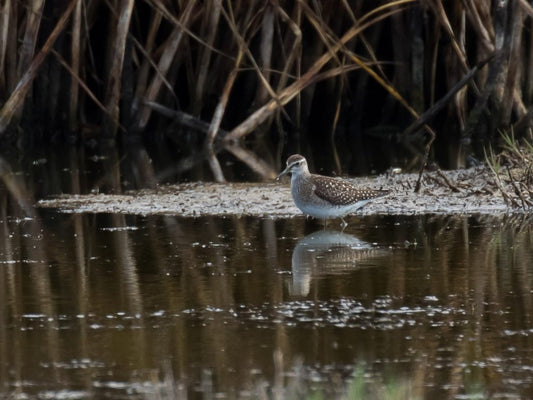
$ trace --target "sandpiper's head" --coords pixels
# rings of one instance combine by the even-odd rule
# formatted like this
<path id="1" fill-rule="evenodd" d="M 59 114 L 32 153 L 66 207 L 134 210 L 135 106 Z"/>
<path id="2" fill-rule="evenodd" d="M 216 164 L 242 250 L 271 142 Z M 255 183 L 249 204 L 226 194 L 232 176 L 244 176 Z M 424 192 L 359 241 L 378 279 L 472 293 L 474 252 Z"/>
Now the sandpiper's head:
<path id="1" fill-rule="evenodd" d="M 277 181 L 282 176 L 286 174 L 291 173 L 297 175 L 306 174 L 304 173 L 309 173 L 308 167 L 306 159 L 302 156 L 298 154 L 295 154 L 290 156 L 287 160 L 286 164 L 287 164 L 286 168 L 280 173 L 276 179 Z"/>

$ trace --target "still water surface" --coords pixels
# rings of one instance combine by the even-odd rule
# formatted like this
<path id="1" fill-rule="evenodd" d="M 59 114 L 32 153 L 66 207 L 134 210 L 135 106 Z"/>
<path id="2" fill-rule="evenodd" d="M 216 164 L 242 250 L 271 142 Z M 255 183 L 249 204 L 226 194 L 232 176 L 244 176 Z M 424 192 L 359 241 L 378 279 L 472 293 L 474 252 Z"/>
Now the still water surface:
<path id="1" fill-rule="evenodd" d="M 399 389 L 409 398 L 529 398 L 533 393 L 533 239 L 529 221 L 507 217 L 380 217 L 352 218 L 346 231 L 338 232 L 336 222 L 324 230 L 318 223 L 300 218 L 278 220 L 251 218 L 182 218 L 173 216 L 71 215 L 42 210 L 37 218 L 15 218 L 4 215 L 0 221 L 0 398 L 134 398 L 147 399 L 198 398 L 307 398 L 315 391 L 328 398 L 345 396 L 358 378 L 368 393 Z"/>

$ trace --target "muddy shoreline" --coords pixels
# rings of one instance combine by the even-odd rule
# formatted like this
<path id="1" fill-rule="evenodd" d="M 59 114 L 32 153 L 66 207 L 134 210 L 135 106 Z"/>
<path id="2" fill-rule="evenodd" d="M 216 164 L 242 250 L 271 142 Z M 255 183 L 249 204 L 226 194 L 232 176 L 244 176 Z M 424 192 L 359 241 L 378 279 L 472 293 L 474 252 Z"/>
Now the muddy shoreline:
<path id="1" fill-rule="evenodd" d="M 60 212 L 75 213 L 118 213 L 142 215 L 154 215 L 159 214 L 189 216 L 226 215 L 242 215 L 262 217 L 283 218 L 302 215 L 292 202 L 288 179 L 280 183 L 191 183 L 163 186 L 153 190 L 144 190 L 117 195 L 102 194 L 86 195 L 64 195 L 54 198 L 40 200 L 36 206 L 44 208 L 57 208 Z M 446 214 L 484 214 L 495 215 L 513 213 L 526 213 L 527 209 L 506 204 L 489 169 L 483 166 L 468 169 L 424 173 L 420 193 L 413 193 L 418 174 L 385 174 L 373 177 L 358 178 L 353 180 L 358 186 L 379 189 L 389 189 L 391 193 L 366 205 L 354 215 L 369 215 L 374 214 L 391 215 Z M 445 176 L 453 186 L 448 185 Z"/>

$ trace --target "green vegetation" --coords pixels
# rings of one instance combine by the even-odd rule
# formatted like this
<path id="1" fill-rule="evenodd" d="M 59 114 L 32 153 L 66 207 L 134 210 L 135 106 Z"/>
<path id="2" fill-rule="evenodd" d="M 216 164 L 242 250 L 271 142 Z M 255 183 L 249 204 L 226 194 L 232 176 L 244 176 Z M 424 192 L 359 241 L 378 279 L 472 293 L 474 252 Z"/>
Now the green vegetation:
<path id="1" fill-rule="evenodd" d="M 502 140 L 502 151 L 496 154 L 492 146 L 485 150 L 485 160 L 494 176 L 497 187 L 508 205 L 519 207 L 526 209 L 533 205 L 533 191 L 531 190 L 533 181 L 533 146 L 530 140 L 525 138 L 520 140 L 516 138 L 512 130 L 509 132 L 502 132 L 501 136 Z"/>

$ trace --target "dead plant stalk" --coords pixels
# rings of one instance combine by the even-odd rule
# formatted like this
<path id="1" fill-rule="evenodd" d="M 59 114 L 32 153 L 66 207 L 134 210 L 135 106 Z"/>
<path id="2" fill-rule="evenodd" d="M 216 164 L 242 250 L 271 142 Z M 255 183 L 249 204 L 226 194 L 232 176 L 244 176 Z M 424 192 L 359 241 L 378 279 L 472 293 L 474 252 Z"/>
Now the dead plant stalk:
<path id="1" fill-rule="evenodd" d="M 368 22 L 362 23 L 365 19 L 361 19 L 360 24 L 349 29 L 331 49 L 320 57 L 309 69 L 303 76 L 284 89 L 273 99 L 253 113 L 244 121 L 232 130 L 225 138 L 226 141 L 234 141 L 239 139 L 248 134 L 264 121 L 276 110 L 280 107 L 288 103 L 305 88 L 314 81 L 313 79 L 320 71 L 343 46 L 365 29 L 378 21 L 402 11 L 404 9 L 399 7 L 385 12 L 370 20 L 370 16 L 392 7 L 403 5 L 413 2 L 415 0 L 405 0 L 388 3 L 386 7 L 379 7 L 367 15 Z"/>
<path id="2" fill-rule="evenodd" d="M 23 74 L 16 87 L 4 105 L 0 110 L 0 134 L 4 133 L 12 118 L 17 111 L 22 105 L 40 66 L 52 48 L 53 45 L 59 35 L 65 27 L 72 12 L 77 0 L 71 0 L 63 14 L 60 18 L 52 32 L 37 55 L 33 60 L 24 74 Z"/>

